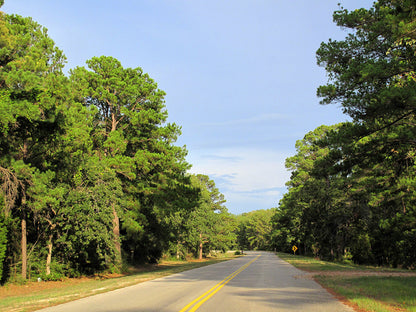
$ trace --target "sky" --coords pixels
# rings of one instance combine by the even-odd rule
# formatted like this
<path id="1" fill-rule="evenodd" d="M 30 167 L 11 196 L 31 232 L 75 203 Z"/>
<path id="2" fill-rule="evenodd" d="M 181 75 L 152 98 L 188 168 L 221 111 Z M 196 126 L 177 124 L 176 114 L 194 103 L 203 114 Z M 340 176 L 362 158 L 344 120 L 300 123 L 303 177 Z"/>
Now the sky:
<path id="1" fill-rule="evenodd" d="M 316 93 L 317 86 L 327 83 L 326 71 L 316 64 L 316 49 L 330 38 L 341 40 L 348 34 L 347 30 L 338 28 L 331 19 L 340 2 L 346 9 L 369 8 L 373 1 L 365 0 L 146 0 L 76 0 L 70 1 L 48 0 L 6 0 L 1 10 L 7 13 L 29 16 L 48 29 L 48 33 L 68 59 L 65 71 L 80 66 L 86 66 L 85 61 L 95 56 L 107 55 L 117 58 L 124 67 L 140 67 L 156 81 L 160 89 L 166 92 L 165 100 L 170 122 L 182 126 L 182 134 L 175 144 L 188 148 L 187 161 L 192 164 L 191 173 L 205 174 L 214 180 L 220 192 L 224 194 L 228 210 L 234 214 L 276 207 L 286 190 L 285 184 L 291 177 L 285 166 L 285 159 L 296 154 L 295 143 L 320 125 L 330 125 L 349 120 L 338 105 L 320 105 Z"/>

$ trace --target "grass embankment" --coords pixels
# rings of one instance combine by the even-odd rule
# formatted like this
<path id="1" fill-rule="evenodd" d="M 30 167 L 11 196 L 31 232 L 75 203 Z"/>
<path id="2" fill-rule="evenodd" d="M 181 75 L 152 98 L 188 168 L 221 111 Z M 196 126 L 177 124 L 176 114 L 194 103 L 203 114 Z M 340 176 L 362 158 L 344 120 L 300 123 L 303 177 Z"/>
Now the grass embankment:
<path id="1" fill-rule="evenodd" d="M 278 256 L 300 269 L 309 272 L 315 280 L 324 287 L 342 298 L 357 311 L 391 312 L 392 311 L 416 311 L 416 272 L 414 271 L 381 268 L 340 263 L 335 263 L 322 261 L 307 257 L 278 253 Z"/>
<path id="2" fill-rule="evenodd" d="M 16 312 L 21 311 L 32 311 L 66 302 L 132 285 L 173 274 L 230 259 L 233 256 L 225 256 L 199 261 L 163 261 L 156 265 L 145 265 L 135 268 L 131 268 L 129 273 L 116 275 L 106 275 L 73 279 L 66 279 L 62 281 L 52 282 L 29 282 L 23 285 L 9 284 L 0 287 L 0 311 Z"/>

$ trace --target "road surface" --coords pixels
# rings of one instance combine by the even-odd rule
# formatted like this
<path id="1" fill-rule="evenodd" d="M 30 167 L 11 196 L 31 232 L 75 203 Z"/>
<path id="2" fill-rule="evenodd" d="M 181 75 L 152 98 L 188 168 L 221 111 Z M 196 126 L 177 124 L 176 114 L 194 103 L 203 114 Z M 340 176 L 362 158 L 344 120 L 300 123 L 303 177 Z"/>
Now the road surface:
<path id="1" fill-rule="evenodd" d="M 84 311 L 93 312 L 192 312 L 236 311 L 240 312 L 249 311 L 257 312 L 284 311 L 350 312 L 354 310 L 339 302 L 315 282 L 304 277 L 305 274 L 277 257 L 273 253 L 263 252 L 249 252 L 246 256 L 169 276 L 151 281 L 82 299 L 65 304 L 41 310 L 43 312 L 80 312 Z"/>

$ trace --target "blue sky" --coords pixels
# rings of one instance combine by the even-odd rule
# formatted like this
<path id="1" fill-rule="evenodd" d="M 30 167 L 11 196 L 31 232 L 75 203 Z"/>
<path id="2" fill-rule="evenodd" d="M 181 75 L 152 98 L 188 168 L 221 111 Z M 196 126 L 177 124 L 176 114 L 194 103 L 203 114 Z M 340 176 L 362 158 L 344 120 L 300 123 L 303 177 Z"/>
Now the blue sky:
<path id="1" fill-rule="evenodd" d="M 31 17 L 49 30 L 49 34 L 68 59 L 67 69 L 85 65 L 85 61 L 94 56 L 107 55 L 115 57 L 126 67 L 140 67 L 151 76 L 166 93 L 166 104 L 170 121 L 182 126 L 182 134 L 176 145 L 186 145 L 189 152 L 187 159 L 193 166 L 190 172 L 208 174 L 226 198 L 229 211 L 235 214 L 261 209 L 276 207 L 286 189 L 285 184 L 291 175 L 284 167 L 284 160 L 295 153 L 295 142 L 322 124 L 331 125 L 348 119 L 338 106 L 320 106 L 315 89 L 326 82 L 326 72 L 316 65 L 315 53 L 322 41 L 345 38 L 347 32 L 338 28 L 332 21 L 332 14 L 340 1 L 346 9 L 370 7 L 373 2 L 368 0 L 249 0 L 135 0 L 80 0 L 67 1 L 45 0 L 5 0 L 3 11 Z"/>

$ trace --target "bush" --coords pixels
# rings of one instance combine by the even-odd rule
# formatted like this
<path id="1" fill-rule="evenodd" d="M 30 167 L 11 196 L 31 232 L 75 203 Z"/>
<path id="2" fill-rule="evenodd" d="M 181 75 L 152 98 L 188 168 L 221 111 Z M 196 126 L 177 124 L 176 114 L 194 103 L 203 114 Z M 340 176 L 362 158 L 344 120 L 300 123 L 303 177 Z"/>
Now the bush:
<path id="1" fill-rule="evenodd" d="M 46 275 L 46 273 L 41 274 L 39 277 L 42 281 L 61 281 L 65 279 L 65 276 L 61 273 L 56 272 L 52 272 L 48 275 Z"/>
<path id="2" fill-rule="evenodd" d="M 31 280 L 37 281 L 39 277 L 42 281 L 60 281 L 65 279 L 69 274 L 68 270 L 67 265 L 61 263 L 57 261 L 52 261 L 51 266 L 51 272 L 48 276 L 46 273 L 44 261 L 39 261 L 37 262 L 32 264 L 31 267 L 32 272 L 32 276 Z"/>

